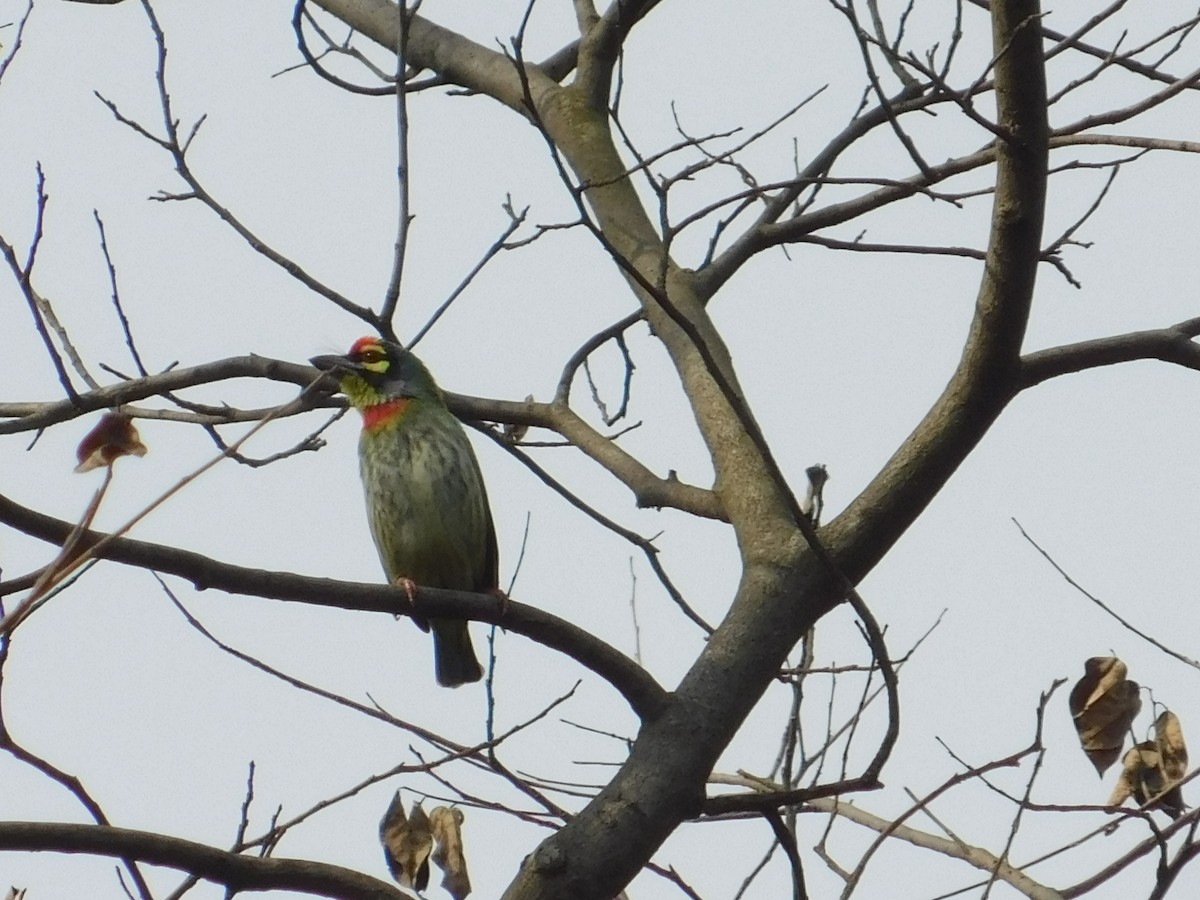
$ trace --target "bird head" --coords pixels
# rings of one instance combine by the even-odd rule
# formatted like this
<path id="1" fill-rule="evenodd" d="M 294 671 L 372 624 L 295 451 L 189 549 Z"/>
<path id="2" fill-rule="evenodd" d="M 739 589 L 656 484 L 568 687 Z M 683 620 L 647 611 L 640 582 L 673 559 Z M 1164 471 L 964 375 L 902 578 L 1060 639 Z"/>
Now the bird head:
<path id="1" fill-rule="evenodd" d="M 354 407 L 360 410 L 401 399 L 430 400 L 443 403 L 441 393 L 429 371 L 416 356 L 398 344 L 376 337 L 358 338 L 345 356 L 331 355 L 313 357 L 309 360 L 316 368 L 327 371 L 337 379 L 340 388 Z"/>

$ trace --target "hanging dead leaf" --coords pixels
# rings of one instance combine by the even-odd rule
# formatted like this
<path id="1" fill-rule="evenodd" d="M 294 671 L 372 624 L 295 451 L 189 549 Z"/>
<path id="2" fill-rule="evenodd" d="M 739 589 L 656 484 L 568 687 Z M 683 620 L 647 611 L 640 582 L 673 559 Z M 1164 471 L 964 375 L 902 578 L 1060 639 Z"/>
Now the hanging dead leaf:
<path id="1" fill-rule="evenodd" d="M 26 889 L 18 889 L 13 885 L 6 896 L 5 900 L 23 900 L 26 894 Z"/>
<path id="2" fill-rule="evenodd" d="M 74 471 L 81 472 L 112 465 L 115 460 L 123 456 L 144 456 L 148 449 L 142 442 L 130 415 L 117 412 L 106 412 L 99 422 L 83 439 L 77 447 L 78 464 Z"/>
<path id="3" fill-rule="evenodd" d="M 414 804 L 411 815 L 406 817 L 400 792 L 397 791 L 380 823 L 379 833 L 389 871 L 401 886 L 423 891 L 427 887 L 429 876 L 429 857 L 434 843 L 429 820 L 420 803 Z"/>
<path id="4" fill-rule="evenodd" d="M 1140 745 L 1126 752 L 1123 762 L 1122 770 L 1107 803 L 1110 806 L 1120 806 L 1135 793 L 1135 789 L 1140 779 L 1140 769 L 1146 765 Z M 1154 756 L 1154 761 L 1157 761 L 1157 752 L 1153 750 Z"/>
<path id="5" fill-rule="evenodd" d="M 429 812 L 429 817 L 436 847 L 432 855 L 433 860 L 443 872 L 442 887 L 457 900 L 463 900 L 472 891 L 466 865 L 462 842 L 461 829 L 464 818 L 463 810 L 456 808 L 438 807 Z"/>
<path id="6" fill-rule="evenodd" d="M 1172 781 L 1179 781 L 1187 774 L 1188 756 L 1182 732 L 1181 724 L 1177 716 L 1168 710 L 1162 713 L 1155 721 L 1155 745 L 1162 762 L 1162 767 L 1166 777 Z"/>
<path id="7" fill-rule="evenodd" d="M 1174 819 L 1178 818 L 1183 814 L 1184 808 L 1180 787 L 1164 774 L 1162 759 L 1153 741 L 1144 741 L 1129 750 L 1124 756 L 1121 774 L 1109 800 L 1109 806 L 1118 806 L 1131 797 L 1141 807 L 1151 802 L 1150 808 L 1164 811 Z"/>
<path id="8" fill-rule="evenodd" d="M 1072 689 L 1068 704 L 1083 749 L 1101 776 L 1119 757 L 1128 731 L 1141 706 L 1138 683 L 1126 679 L 1127 667 L 1120 659 L 1113 657 L 1094 657 L 1085 662 L 1085 675 Z"/>

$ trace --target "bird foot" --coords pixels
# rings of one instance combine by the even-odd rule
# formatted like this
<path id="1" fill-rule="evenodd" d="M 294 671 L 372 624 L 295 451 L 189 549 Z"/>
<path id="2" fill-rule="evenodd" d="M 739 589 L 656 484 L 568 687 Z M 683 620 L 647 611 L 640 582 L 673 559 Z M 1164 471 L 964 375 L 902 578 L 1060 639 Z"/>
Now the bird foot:
<path id="1" fill-rule="evenodd" d="M 500 616 L 502 620 L 508 614 L 512 601 L 510 597 L 500 588 L 496 587 L 488 590 L 487 593 L 497 598 L 500 604 Z"/>
<path id="2" fill-rule="evenodd" d="M 406 576 L 400 576 L 394 580 L 396 585 L 403 588 L 407 597 L 410 607 L 415 609 L 416 605 L 415 600 L 417 588 L 417 584 L 410 578 Z"/>

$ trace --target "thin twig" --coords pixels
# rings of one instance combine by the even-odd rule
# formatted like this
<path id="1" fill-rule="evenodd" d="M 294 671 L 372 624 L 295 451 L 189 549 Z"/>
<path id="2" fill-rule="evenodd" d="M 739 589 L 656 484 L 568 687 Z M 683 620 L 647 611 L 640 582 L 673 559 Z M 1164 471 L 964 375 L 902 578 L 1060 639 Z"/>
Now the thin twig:
<path id="1" fill-rule="evenodd" d="M 1025 530 L 1018 520 L 1012 518 L 1013 522 L 1027 542 L 1075 589 L 1128 630 L 1166 654 L 1191 667 L 1200 669 L 1200 662 L 1178 652 L 1141 630 L 1125 619 L 1097 597 L 1087 591 L 1064 570 Z"/>
<path id="2" fill-rule="evenodd" d="M 500 251 L 512 248 L 507 241 L 522 225 L 529 210 L 528 206 L 518 213 L 514 211 L 509 197 L 502 207 L 508 215 L 510 220 L 501 236 L 487 249 L 479 260 L 412 338 L 407 343 L 408 350 L 414 348 L 441 317 L 467 288 L 475 278 Z"/>
<path id="3" fill-rule="evenodd" d="M 93 215 L 98 229 L 100 246 L 106 265 L 109 276 L 112 302 L 120 323 L 124 337 L 134 363 L 141 377 L 147 377 L 149 373 L 144 364 L 133 337 L 129 320 L 121 303 L 115 266 L 108 246 L 104 224 L 97 209 L 93 209 Z"/>
<path id="4" fill-rule="evenodd" d="M 396 126 L 398 217 L 392 269 L 379 315 L 381 331 L 389 340 L 396 340 L 393 321 L 400 297 L 411 222 L 410 203 L 411 196 L 410 185 L 409 122 L 406 94 L 404 87 L 406 48 L 408 37 L 408 13 L 405 0 L 396 3 L 397 33 L 395 51 L 395 85 L 394 90 Z"/>

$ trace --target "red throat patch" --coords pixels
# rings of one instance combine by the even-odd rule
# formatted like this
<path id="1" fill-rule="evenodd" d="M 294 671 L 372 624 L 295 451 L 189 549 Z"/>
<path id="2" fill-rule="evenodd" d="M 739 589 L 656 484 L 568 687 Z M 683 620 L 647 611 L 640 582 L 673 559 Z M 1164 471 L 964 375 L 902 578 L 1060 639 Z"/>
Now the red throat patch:
<path id="1" fill-rule="evenodd" d="M 403 416 L 411 402 L 411 398 L 400 398 L 367 407 L 362 411 L 364 431 L 373 432 L 394 424 Z"/>

